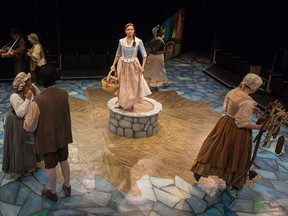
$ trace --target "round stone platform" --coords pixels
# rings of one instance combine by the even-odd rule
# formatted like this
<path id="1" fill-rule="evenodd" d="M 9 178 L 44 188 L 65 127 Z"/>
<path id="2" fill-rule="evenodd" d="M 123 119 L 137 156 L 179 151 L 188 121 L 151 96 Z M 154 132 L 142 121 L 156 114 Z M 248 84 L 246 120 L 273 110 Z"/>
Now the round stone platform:
<path id="1" fill-rule="evenodd" d="M 143 103 L 139 103 L 134 105 L 133 111 L 126 111 L 122 109 L 116 108 L 115 107 L 119 97 L 115 97 L 111 99 L 107 103 L 109 110 L 110 115 L 109 122 L 109 127 L 112 132 L 118 135 L 133 138 L 139 138 L 152 136 L 158 129 L 158 114 L 162 109 L 162 105 L 158 102 L 153 99 L 144 97 Z"/>

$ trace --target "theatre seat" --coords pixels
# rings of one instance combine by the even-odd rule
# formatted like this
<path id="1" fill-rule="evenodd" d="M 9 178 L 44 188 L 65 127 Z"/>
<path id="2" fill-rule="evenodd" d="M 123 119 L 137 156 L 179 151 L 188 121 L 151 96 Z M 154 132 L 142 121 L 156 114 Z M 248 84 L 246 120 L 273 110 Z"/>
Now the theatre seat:
<path id="1" fill-rule="evenodd" d="M 93 67 L 93 58 L 92 54 L 79 54 L 79 69 L 92 69 Z"/>
<path id="2" fill-rule="evenodd" d="M 61 55 L 61 60 L 62 64 L 61 62 L 62 68 L 60 69 L 65 69 L 63 70 L 70 69 L 77 69 L 78 65 L 78 56 L 75 52 L 75 54 L 65 54 Z"/>

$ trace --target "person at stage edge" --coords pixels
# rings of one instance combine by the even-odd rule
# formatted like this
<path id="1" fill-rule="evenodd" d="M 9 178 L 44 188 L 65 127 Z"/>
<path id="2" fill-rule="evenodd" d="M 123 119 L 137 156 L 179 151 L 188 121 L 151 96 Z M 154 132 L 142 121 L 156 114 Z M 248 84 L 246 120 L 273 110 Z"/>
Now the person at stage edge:
<path id="1" fill-rule="evenodd" d="M 21 32 L 19 28 L 12 28 L 10 31 L 11 36 L 13 39 L 5 46 L 1 50 L 2 55 L 3 55 L 7 57 L 14 57 L 15 61 L 14 62 L 14 70 L 15 76 L 20 72 L 24 72 L 26 71 L 27 57 L 26 53 L 27 49 L 26 43 L 24 39 L 21 34 Z"/>
<path id="2" fill-rule="evenodd" d="M 66 90 L 55 87 L 56 80 L 60 79 L 58 72 L 53 66 L 47 64 L 40 67 L 38 79 L 38 83 L 44 87 L 44 90 L 38 95 L 33 100 L 24 121 L 24 129 L 30 132 L 35 132 L 36 145 L 36 152 L 41 155 L 42 155 L 48 175 L 48 188 L 44 187 L 42 194 L 53 201 L 58 201 L 58 197 L 56 191 L 56 182 L 57 178 L 56 173 L 56 166 L 60 163 L 62 173 L 64 180 L 64 182 L 62 186 L 65 196 L 69 197 L 71 195 L 70 174 L 70 166 L 68 160 L 69 151 L 68 148 L 68 144 L 73 142 L 72 135 L 70 110 L 69 99 L 69 95 Z"/>
<path id="3" fill-rule="evenodd" d="M 252 114 L 257 112 L 262 113 L 256 106 L 257 106 L 256 102 L 251 98 L 250 94 L 252 94 L 261 86 L 263 81 L 258 75 L 249 72 L 243 79 L 238 87 L 228 92 L 224 99 L 223 108 L 226 114 L 220 118 L 202 145 L 196 158 L 192 166 L 191 171 L 194 172 L 194 177 L 198 182 L 201 177 L 217 176 L 225 181 L 227 186 L 236 179 L 241 178 L 231 186 L 236 189 L 241 189 L 246 182 L 247 177 L 247 173 L 243 174 L 249 167 L 252 149 L 252 129 L 260 130 L 263 125 L 250 122 Z"/>
<path id="4" fill-rule="evenodd" d="M 133 23 L 129 23 L 125 25 L 125 29 L 126 37 L 120 39 L 114 60 L 112 65 L 110 69 L 115 71 L 117 63 L 117 75 L 119 83 L 119 88 L 116 93 L 118 96 L 118 101 L 115 107 L 121 108 L 128 111 L 132 111 L 136 103 L 142 103 L 145 96 L 151 94 L 149 87 L 146 82 L 143 75 L 146 62 L 147 58 L 147 54 L 142 40 L 135 36 L 135 27 Z M 138 51 L 140 51 L 142 58 L 142 66 L 137 56 Z"/>
<path id="5" fill-rule="evenodd" d="M 19 72 L 13 82 L 13 88 L 16 88 L 15 92 L 11 94 L 10 98 L 10 102 L 11 106 L 5 118 L 4 133 L 3 153 L 2 170 L 6 173 L 10 174 L 12 178 L 18 179 L 23 176 L 28 175 L 36 169 L 37 165 L 34 143 L 28 143 L 26 139 L 27 133 L 24 131 L 23 126 L 24 119 L 35 95 L 39 95 L 40 91 L 31 81 L 31 74 L 29 73 Z"/>
<path id="6" fill-rule="evenodd" d="M 150 50 L 150 53 L 147 58 L 147 61 L 144 74 L 145 79 L 150 87 L 154 88 L 163 87 L 165 88 L 169 86 L 170 82 L 169 84 L 165 67 L 165 62 L 164 55 L 165 43 L 162 38 L 164 34 L 164 29 L 161 28 L 160 25 L 158 25 L 152 29 L 152 33 L 154 37 L 151 41 L 145 44 L 145 47 Z"/>
<path id="7" fill-rule="evenodd" d="M 32 33 L 27 36 L 27 37 L 29 41 L 32 45 L 32 49 L 28 49 L 27 55 L 29 56 L 30 60 L 30 71 L 32 75 L 32 82 L 36 83 L 37 81 L 38 73 L 39 69 L 41 66 L 46 64 L 45 56 L 42 45 L 39 41 L 38 35 L 34 33 Z"/>

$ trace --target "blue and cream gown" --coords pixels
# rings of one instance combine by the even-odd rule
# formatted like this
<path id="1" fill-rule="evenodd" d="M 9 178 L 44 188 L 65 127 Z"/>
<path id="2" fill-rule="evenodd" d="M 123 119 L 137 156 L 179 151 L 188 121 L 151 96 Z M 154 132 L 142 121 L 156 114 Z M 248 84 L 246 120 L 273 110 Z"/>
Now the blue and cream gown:
<path id="1" fill-rule="evenodd" d="M 151 93 L 150 89 L 145 80 L 143 75 L 140 70 L 141 65 L 137 56 L 139 50 L 142 56 L 143 57 L 147 57 L 147 54 L 143 44 L 142 40 L 136 37 L 135 38 L 136 45 L 133 47 L 132 43 L 128 46 L 126 37 L 119 40 L 119 44 L 116 52 L 116 56 L 121 56 L 117 64 L 117 74 L 119 81 L 119 89 L 116 93 L 118 96 L 118 102 L 120 106 L 124 109 L 128 109 L 132 107 L 137 103 L 143 103 L 143 98 Z"/>

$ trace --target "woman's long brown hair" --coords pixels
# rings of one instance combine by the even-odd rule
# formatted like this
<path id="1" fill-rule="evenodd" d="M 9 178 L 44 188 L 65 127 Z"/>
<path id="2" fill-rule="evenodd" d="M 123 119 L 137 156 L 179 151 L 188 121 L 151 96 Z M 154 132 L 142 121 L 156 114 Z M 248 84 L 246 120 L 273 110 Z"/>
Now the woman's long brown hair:
<path id="1" fill-rule="evenodd" d="M 127 23 L 125 26 L 125 30 L 130 26 L 132 26 L 134 29 L 135 32 L 135 27 L 133 23 Z M 132 46 L 135 47 L 136 44 L 135 39 L 135 33 L 134 31 L 133 38 L 133 42 Z"/>

